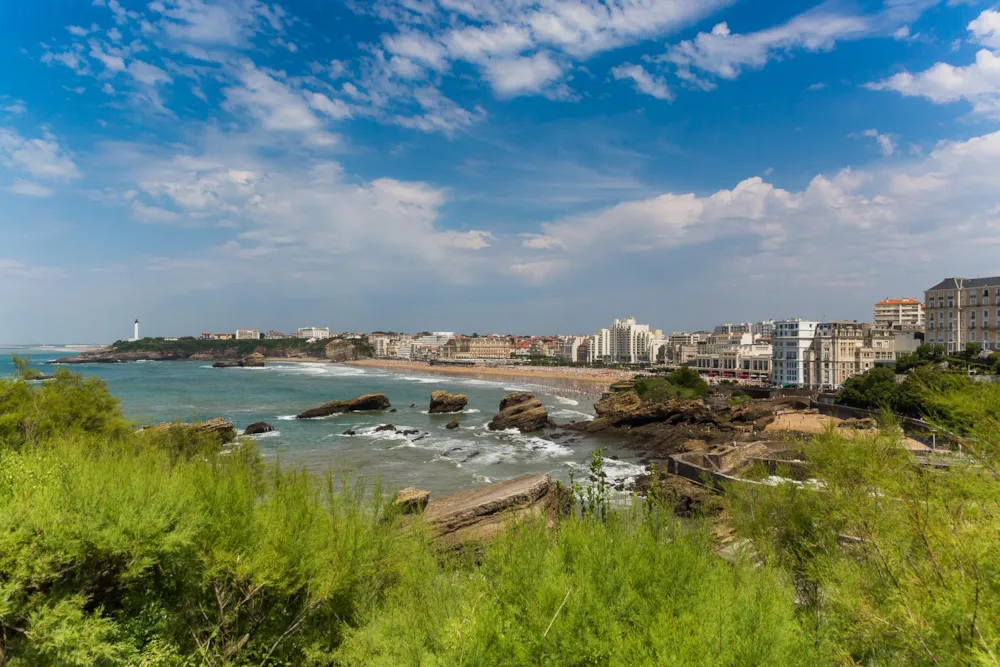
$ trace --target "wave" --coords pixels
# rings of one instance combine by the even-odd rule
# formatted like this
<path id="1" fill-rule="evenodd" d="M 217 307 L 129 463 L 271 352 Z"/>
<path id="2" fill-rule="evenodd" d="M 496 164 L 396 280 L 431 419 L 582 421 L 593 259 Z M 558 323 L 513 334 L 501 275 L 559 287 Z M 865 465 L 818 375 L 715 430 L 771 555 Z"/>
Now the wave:
<path id="1" fill-rule="evenodd" d="M 277 417 L 277 420 L 284 421 L 292 421 L 296 420 L 297 416 L 295 415 L 281 415 Z"/>
<path id="2" fill-rule="evenodd" d="M 242 437 L 248 437 L 252 438 L 256 440 L 275 437 L 279 437 L 281 433 L 279 430 L 276 430 L 265 433 L 246 435 Z"/>
<path id="3" fill-rule="evenodd" d="M 561 409 L 552 413 L 551 417 L 559 419 L 581 419 L 588 421 L 593 420 L 596 416 L 584 412 L 568 409 Z"/>
<path id="4" fill-rule="evenodd" d="M 579 401 L 569 398 L 557 395 L 555 397 L 558 402 L 566 405 L 570 405 L 575 406 L 579 405 Z"/>

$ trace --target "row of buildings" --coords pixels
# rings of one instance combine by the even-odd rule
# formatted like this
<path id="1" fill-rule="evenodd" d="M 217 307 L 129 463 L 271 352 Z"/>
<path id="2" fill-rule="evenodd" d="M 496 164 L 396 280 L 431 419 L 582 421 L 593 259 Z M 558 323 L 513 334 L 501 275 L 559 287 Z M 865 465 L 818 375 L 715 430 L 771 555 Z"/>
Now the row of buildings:
<path id="1" fill-rule="evenodd" d="M 298 329 L 296 334 L 287 334 L 272 330 L 262 332 L 257 329 L 245 328 L 236 329 L 235 333 L 223 332 L 218 333 L 210 332 L 201 332 L 201 338 L 207 340 L 240 340 L 281 339 L 298 338 L 312 340 L 328 339 L 332 336 L 328 327 L 304 327 Z"/>

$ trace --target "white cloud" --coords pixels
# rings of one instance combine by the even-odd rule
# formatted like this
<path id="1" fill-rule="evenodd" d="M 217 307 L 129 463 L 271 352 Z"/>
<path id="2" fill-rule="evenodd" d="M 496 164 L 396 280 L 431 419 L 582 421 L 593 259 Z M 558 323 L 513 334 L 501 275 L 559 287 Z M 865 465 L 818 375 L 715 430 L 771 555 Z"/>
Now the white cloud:
<path id="1" fill-rule="evenodd" d="M 337 142 L 336 136 L 326 131 L 307 100 L 300 91 L 249 62 L 245 62 L 239 72 L 240 85 L 225 89 L 226 103 L 230 109 L 245 109 L 266 130 L 303 133 L 314 146 L 331 146 Z M 315 105 L 316 97 L 310 101 Z"/>
<path id="2" fill-rule="evenodd" d="M 123 57 L 119 55 L 106 52 L 100 43 L 96 40 L 89 40 L 90 50 L 89 55 L 102 63 L 108 72 L 120 72 L 125 70 L 125 63 Z"/>
<path id="3" fill-rule="evenodd" d="M 50 188 L 33 182 L 20 179 L 15 179 L 8 191 L 13 194 L 32 197 L 43 198 L 52 196 L 55 192 Z"/>
<path id="4" fill-rule="evenodd" d="M 786 24 L 747 34 L 733 34 L 726 22 L 717 24 L 709 33 L 699 33 L 693 40 L 686 40 L 672 47 L 661 60 L 673 64 L 682 79 L 698 83 L 703 76 L 735 80 L 746 68 L 759 69 L 773 59 L 795 50 L 817 51 L 831 49 L 837 40 L 857 38 L 868 34 L 872 28 L 869 18 L 827 12 L 821 5 L 821 10 L 808 12 L 794 18 Z"/>
<path id="5" fill-rule="evenodd" d="M 145 85 L 154 86 L 171 82 L 172 78 L 166 71 L 154 65 L 138 60 L 133 60 L 128 64 L 127 71 L 133 80 Z"/>
<path id="6" fill-rule="evenodd" d="M 49 267 L 29 266 L 20 261 L 8 258 L 0 258 L 0 276 L 29 279 L 30 280 L 44 280 L 62 278 L 66 276 L 66 271 L 62 269 Z"/>
<path id="7" fill-rule="evenodd" d="M 604 261 L 624 253 L 631 254 L 697 246 L 721 239 L 739 239 L 739 250 L 747 268 L 770 262 L 761 279 L 780 282 L 781 267 L 805 272 L 811 267 L 836 266 L 838 272 L 892 271 L 931 251 L 937 263 L 965 262 L 963 255 L 977 239 L 995 239 L 1000 232 L 1000 216 L 995 214 L 1000 194 L 1000 131 L 965 141 L 943 142 L 930 154 L 878 165 L 867 171 L 845 169 L 832 176 L 818 175 L 801 191 L 784 190 L 758 177 L 745 179 L 734 187 L 706 195 L 691 193 L 668 193 L 546 223 L 539 234 L 526 235 L 521 245 L 539 253 L 538 261 L 562 260 L 566 271 L 572 266 L 585 267 L 599 257 Z M 853 242 L 845 246 L 841 240 L 849 233 Z"/>
<path id="8" fill-rule="evenodd" d="M 529 57 L 523 57 L 490 61 L 486 66 L 486 74 L 498 96 L 509 97 L 538 92 L 563 74 L 561 67 L 553 61 L 547 53 L 542 52 Z"/>
<path id="9" fill-rule="evenodd" d="M 27 139 L 12 129 L 0 128 L 0 165 L 11 169 L 24 171 L 38 178 L 58 180 L 72 180 L 80 177 L 80 173 L 71 157 L 65 153 L 54 136 L 47 132 L 43 134 L 43 138 Z"/>
<path id="10" fill-rule="evenodd" d="M 28 110 L 23 100 L 16 100 L 16 101 L 6 106 L 0 107 L 4 111 L 10 114 L 17 115 L 23 114 Z"/>
<path id="11" fill-rule="evenodd" d="M 284 23 L 284 12 L 275 6 L 255 0 L 160 0 L 149 5 L 150 9 L 161 16 L 159 27 L 167 37 L 177 42 L 198 45 L 205 47 L 244 47 L 252 37 L 268 27 L 280 32 Z"/>
<path id="12" fill-rule="evenodd" d="M 891 156 L 895 151 L 896 146 L 891 135 L 881 133 L 874 129 L 868 129 L 862 132 L 862 136 L 875 139 L 881 153 L 885 156 Z"/>
<path id="13" fill-rule="evenodd" d="M 167 224 L 179 222 L 182 216 L 172 211 L 158 207 L 146 205 L 141 202 L 136 200 L 131 203 L 131 208 L 134 218 L 140 222 L 149 223 Z"/>
<path id="14" fill-rule="evenodd" d="M 612 74 L 616 80 L 630 80 L 634 82 L 636 89 L 640 92 L 661 100 L 673 101 L 674 95 L 663 78 L 651 74 L 640 65 L 626 64 L 611 69 Z"/>
<path id="15" fill-rule="evenodd" d="M 893 91 L 903 95 L 923 97 L 935 103 L 949 103 L 964 100 L 971 104 L 974 113 L 1000 118 L 1000 12 L 987 9 L 967 26 L 974 40 L 986 47 L 977 52 L 973 63 L 961 67 L 939 62 L 928 69 L 915 74 L 904 71 L 883 80 L 867 84 L 870 89 Z"/>
<path id="16" fill-rule="evenodd" d="M 540 93 L 554 100 L 578 100 L 564 78 L 575 64 L 604 52 L 645 39 L 666 36 L 683 28 L 736 0 L 557 0 L 496 2 L 489 0 L 387 0 L 381 3 L 356 5 L 360 11 L 368 11 L 395 25 L 395 31 L 382 37 L 382 45 L 361 61 L 362 76 L 353 82 L 369 105 L 369 114 L 427 131 L 440 131 L 445 127 L 422 114 L 415 92 L 440 83 L 429 78 L 428 70 L 440 76 L 465 75 L 452 65 L 461 61 L 477 68 L 499 98 Z M 464 109 L 466 119 L 482 116 L 475 110 Z M 448 107 L 458 106 L 448 99 Z"/>

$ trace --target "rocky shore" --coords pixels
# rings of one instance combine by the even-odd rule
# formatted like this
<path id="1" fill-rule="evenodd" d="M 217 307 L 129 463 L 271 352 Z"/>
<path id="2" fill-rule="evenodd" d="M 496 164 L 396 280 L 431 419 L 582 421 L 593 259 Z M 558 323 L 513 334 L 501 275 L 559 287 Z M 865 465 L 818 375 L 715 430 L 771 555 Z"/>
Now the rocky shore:
<path id="1" fill-rule="evenodd" d="M 162 339 L 146 339 L 136 342 L 120 342 L 100 349 L 88 350 L 74 356 L 64 357 L 48 363 L 66 365 L 128 363 L 140 361 L 200 361 L 211 362 L 218 368 L 237 367 L 255 367 L 266 361 L 329 362 L 350 362 L 365 358 L 365 351 L 350 340 L 333 339 L 309 344 L 297 339 L 289 341 L 225 341 L 190 339 L 175 341 L 166 341 Z"/>

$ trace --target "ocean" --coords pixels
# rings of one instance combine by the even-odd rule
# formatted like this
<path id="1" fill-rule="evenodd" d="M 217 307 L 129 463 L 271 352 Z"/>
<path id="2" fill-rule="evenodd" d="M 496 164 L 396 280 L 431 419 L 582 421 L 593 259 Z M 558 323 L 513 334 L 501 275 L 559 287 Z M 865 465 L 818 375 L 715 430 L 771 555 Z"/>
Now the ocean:
<path id="1" fill-rule="evenodd" d="M 140 362 L 128 364 L 88 364 L 68 367 L 75 373 L 102 378 L 121 403 L 126 416 L 138 424 L 223 417 L 232 420 L 240 430 L 257 420 L 270 423 L 278 430 L 256 438 L 262 455 L 285 466 L 299 466 L 315 472 L 348 472 L 393 488 L 414 487 L 426 489 L 436 495 L 471 488 L 531 473 L 546 472 L 565 483 L 574 469 L 578 479 L 585 475 L 594 448 L 604 447 L 608 479 L 613 483 L 630 479 L 644 471 L 635 452 L 616 447 L 613 442 L 591 437 L 552 437 L 560 431 L 528 435 L 512 432 L 490 432 L 486 427 L 506 393 L 530 390 L 547 406 L 550 417 L 559 425 L 592 418 L 594 397 L 574 392 L 568 387 L 459 377 L 402 373 L 321 363 L 270 362 L 262 369 L 214 369 L 207 362 Z M 317 420 L 294 420 L 294 414 L 323 403 L 368 393 L 386 393 L 397 412 L 344 414 Z M 12 353 L 29 358 L 34 368 L 50 373 L 53 367 L 43 365 L 45 361 L 74 354 L 75 350 L 64 346 L 0 347 L 0 377 L 13 374 Z M 431 391 L 439 389 L 468 395 L 468 408 L 458 415 L 427 415 Z M 374 429 L 389 422 L 399 430 L 419 430 L 419 436 L 387 432 L 375 433 Z M 457 416 L 461 428 L 449 431 L 444 426 Z"/>

